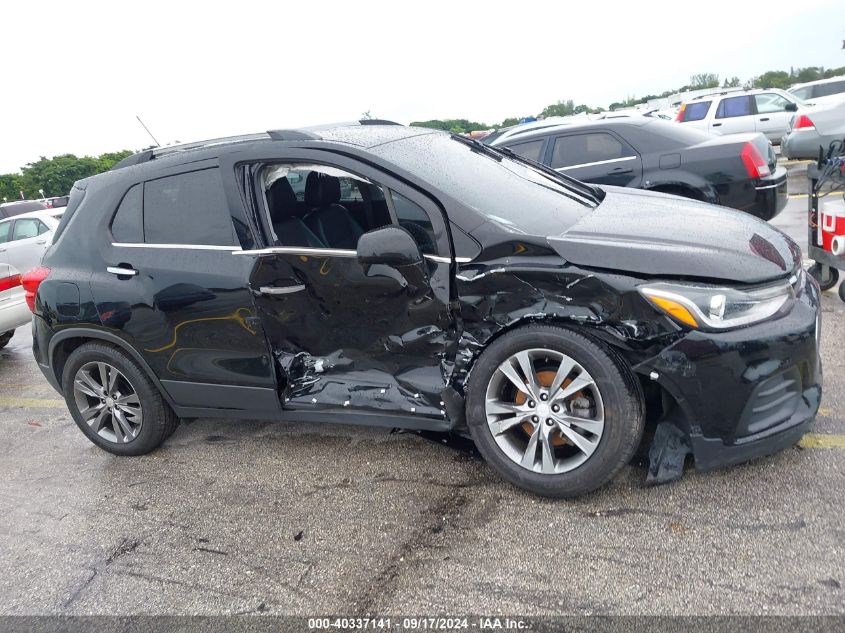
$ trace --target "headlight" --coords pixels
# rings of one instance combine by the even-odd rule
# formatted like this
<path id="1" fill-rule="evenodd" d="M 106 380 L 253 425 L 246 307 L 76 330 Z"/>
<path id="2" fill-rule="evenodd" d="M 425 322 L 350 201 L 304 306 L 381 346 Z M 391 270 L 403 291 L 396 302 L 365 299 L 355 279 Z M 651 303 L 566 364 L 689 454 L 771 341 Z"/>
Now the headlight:
<path id="1" fill-rule="evenodd" d="M 654 283 L 639 287 L 640 293 L 659 309 L 684 324 L 694 328 L 706 328 L 722 330 L 750 324 L 766 319 L 777 313 L 788 300 L 795 297 L 794 287 L 786 281 L 777 284 L 746 290 L 728 287 L 666 283 Z"/>

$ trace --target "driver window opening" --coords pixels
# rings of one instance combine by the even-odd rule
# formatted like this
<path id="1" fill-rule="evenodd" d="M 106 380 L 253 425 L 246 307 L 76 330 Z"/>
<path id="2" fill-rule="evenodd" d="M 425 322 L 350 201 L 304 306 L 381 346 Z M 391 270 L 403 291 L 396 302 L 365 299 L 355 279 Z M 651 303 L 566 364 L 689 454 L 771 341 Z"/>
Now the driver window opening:
<path id="1" fill-rule="evenodd" d="M 409 231 L 425 254 L 436 254 L 434 233 L 426 212 L 415 203 L 402 196 L 364 178 L 330 166 L 298 164 L 276 165 L 265 167 L 261 177 L 267 210 L 277 246 L 355 250 L 360 236 L 371 230 L 397 223 Z"/>

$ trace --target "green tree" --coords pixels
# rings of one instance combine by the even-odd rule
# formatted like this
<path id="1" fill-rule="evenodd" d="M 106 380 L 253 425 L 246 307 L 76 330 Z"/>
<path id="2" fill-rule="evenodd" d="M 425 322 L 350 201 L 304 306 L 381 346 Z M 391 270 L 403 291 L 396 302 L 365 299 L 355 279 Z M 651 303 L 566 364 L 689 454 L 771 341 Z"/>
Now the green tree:
<path id="1" fill-rule="evenodd" d="M 741 80 L 735 76 L 729 79 L 726 77 L 722 85 L 723 88 L 732 88 L 741 86 Z"/>
<path id="2" fill-rule="evenodd" d="M 690 89 L 703 89 L 719 87 L 719 75 L 712 73 L 698 73 L 691 76 L 690 81 Z"/>
<path id="3" fill-rule="evenodd" d="M 768 71 L 751 80 L 751 87 L 768 88 L 779 88 L 783 89 L 787 88 L 795 82 L 788 71 Z"/>
<path id="4" fill-rule="evenodd" d="M 548 118 L 548 117 L 561 116 L 568 116 L 575 113 L 575 105 L 573 100 L 570 99 L 566 101 L 560 100 L 554 104 L 549 105 L 544 108 L 541 113 L 541 116 Z"/>
<path id="5" fill-rule="evenodd" d="M 43 190 L 46 197 L 64 195 L 69 192 L 74 182 L 111 169 L 117 162 L 133 153 L 127 149 L 117 152 L 105 153 L 97 157 L 86 156 L 78 157 L 72 154 L 67 154 L 54 157 L 50 159 L 44 157 L 22 168 L 22 174 L 20 178 L 20 185 L 28 198 L 40 197 L 39 190 Z"/>
<path id="6" fill-rule="evenodd" d="M 819 80 L 823 78 L 823 69 L 820 67 L 808 67 L 804 68 L 800 68 L 793 73 L 793 83 L 802 83 Z"/>
<path id="7" fill-rule="evenodd" d="M 454 133 L 465 133 L 478 130 L 487 130 L 490 126 L 483 123 L 476 122 L 465 119 L 449 119 L 445 120 L 434 120 L 411 122 L 410 126 L 423 127 L 447 131 Z"/>
<path id="8" fill-rule="evenodd" d="M 9 201 L 18 200 L 20 197 L 20 192 L 23 187 L 20 174 L 2 174 L 0 177 L 0 202 L 4 199 Z"/>

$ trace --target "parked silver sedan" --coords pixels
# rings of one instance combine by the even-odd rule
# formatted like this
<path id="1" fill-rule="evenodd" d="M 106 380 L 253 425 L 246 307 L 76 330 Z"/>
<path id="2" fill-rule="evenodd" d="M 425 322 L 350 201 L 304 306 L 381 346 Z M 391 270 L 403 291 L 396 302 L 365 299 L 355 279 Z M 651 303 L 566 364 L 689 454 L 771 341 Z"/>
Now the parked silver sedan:
<path id="1" fill-rule="evenodd" d="M 62 207 L 61 209 L 35 211 L 0 220 L 0 348 L 4 347 L 12 337 L 15 329 L 30 322 L 31 314 L 26 302 L 21 276 L 30 269 L 38 266 L 44 252 L 52 241 L 52 236 L 64 211 Z"/>
<path id="2" fill-rule="evenodd" d="M 818 159 L 820 148 L 826 151 L 832 141 L 845 139 L 845 94 L 842 99 L 833 103 L 810 107 L 794 116 L 790 123 L 790 127 L 786 135 L 781 139 L 781 152 L 783 156 L 792 159 Z"/>

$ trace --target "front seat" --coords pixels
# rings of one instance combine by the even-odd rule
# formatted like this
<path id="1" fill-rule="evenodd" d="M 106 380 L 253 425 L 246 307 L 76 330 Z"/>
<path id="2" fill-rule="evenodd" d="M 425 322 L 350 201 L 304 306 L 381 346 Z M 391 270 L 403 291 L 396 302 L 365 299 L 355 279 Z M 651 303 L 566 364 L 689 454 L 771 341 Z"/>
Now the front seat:
<path id="1" fill-rule="evenodd" d="M 313 171 L 307 176 L 305 191 L 305 199 L 306 205 L 310 210 L 304 218 L 305 223 L 315 235 L 331 248 L 353 250 L 357 248 L 358 239 L 365 232 L 346 208 L 339 203 L 341 193 L 339 178 Z"/>
<path id="2" fill-rule="evenodd" d="M 266 194 L 269 212 L 274 231 L 280 244 L 286 246 L 299 246 L 317 248 L 325 247 L 324 243 L 310 230 L 298 215 L 299 213 L 297 199 L 290 183 L 286 177 L 281 177 L 272 183 Z"/>

